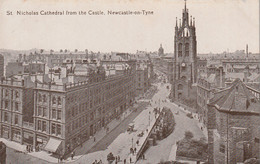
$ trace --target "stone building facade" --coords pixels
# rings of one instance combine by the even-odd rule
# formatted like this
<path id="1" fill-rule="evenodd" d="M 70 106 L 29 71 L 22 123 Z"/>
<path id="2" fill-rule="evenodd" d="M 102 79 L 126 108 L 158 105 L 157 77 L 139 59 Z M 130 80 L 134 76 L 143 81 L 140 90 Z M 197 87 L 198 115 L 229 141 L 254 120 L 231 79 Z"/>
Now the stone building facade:
<path id="1" fill-rule="evenodd" d="M 4 75 L 4 57 L 1 53 L 0 55 L 0 77 L 3 77 Z"/>
<path id="2" fill-rule="evenodd" d="M 1 137 L 24 144 L 30 144 L 34 146 L 50 152 L 61 154 L 67 153 L 71 151 L 81 143 L 87 140 L 113 119 L 117 117 L 127 108 L 133 104 L 135 96 L 135 81 L 136 73 L 135 62 L 130 63 L 130 67 L 119 74 L 108 76 L 101 79 L 99 75 L 95 76 L 93 75 L 86 81 L 79 81 L 75 83 L 64 83 L 59 84 L 54 81 L 47 83 L 43 83 L 37 80 L 32 83 L 30 75 L 20 81 L 16 81 L 12 79 L 2 79 L 0 86 L 1 92 L 1 100 L 0 125 Z M 95 74 L 99 74 L 104 75 L 101 70 L 94 70 Z"/>
<path id="3" fill-rule="evenodd" d="M 34 104 L 33 97 L 33 83 L 29 79 L 20 81 L 18 81 L 11 79 L 5 79 L 1 78 L 0 88 L 1 92 L 0 94 L 1 102 L 1 106 L 0 119 L 1 117 L 0 125 L 1 137 L 12 140 L 18 142 L 22 144 L 27 141 L 26 139 L 29 139 L 30 136 L 26 133 L 32 133 L 34 125 L 33 124 L 33 108 Z M 25 134 L 25 138 L 24 137 Z"/>
<path id="4" fill-rule="evenodd" d="M 234 81 L 231 87 L 215 93 L 213 98 L 210 101 L 208 105 L 208 141 L 209 163 L 223 164 L 224 163 L 232 164 L 244 162 L 246 159 L 255 158 L 260 158 L 259 154 L 260 118 L 260 103 L 253 94 L 249 91 L 245 85 L 241 80 L 237 79 L 238 80 Z"/>
<path id="5" fill-rule="evenodd" d="M 187 99 L 196 99 L 196 97 L 193 93 L 193 89 L 192 85 L 197 82 L 197 45 L 195 27 L 194 17 L 192 22 L 192 16 L 189 21 L 189 15 L 188 10 L 186 7 L 186 1 L 185 3 L 185 7 L 183 10 L 182 17 L 182 21 L 180 20 L 180 24 L 178 27 L 178 23 L 176 19 L 176 22 L 174 42 L 174 60 L 173 64 L 174 68 L 173 79 L 172 92 L 173 98 L 174 100 Z"/>

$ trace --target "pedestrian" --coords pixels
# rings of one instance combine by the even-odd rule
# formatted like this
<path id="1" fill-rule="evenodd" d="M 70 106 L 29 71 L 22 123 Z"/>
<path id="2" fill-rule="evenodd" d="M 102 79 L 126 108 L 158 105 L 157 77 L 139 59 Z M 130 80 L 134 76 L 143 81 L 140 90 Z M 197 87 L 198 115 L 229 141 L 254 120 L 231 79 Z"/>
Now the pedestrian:
<path id="1" fill-rule="evenodd" d="M 96 140 L 95 135 L 93 139 L 95 143 Z"/>
<path id="2" fill-rule="evenodd" d="M 120 156 L 118 154 L 118 162 L 120 162 Z"/>
<path id="3" fill-rule="evenodd" d="M 143 160 L 145 160 L 145 155 L 143 153 Z"/>
<path id="4" fill-rule="evenodd" d="M 126 159 L 124 159 L 124 164 L 126 164 Z"/>
<path id="5" fill-rule="evenodd" d="M 117 155 L 115 158 L 116 163 L 118 160 Z"/>
<path id="6" fill-rule="evenodd" d="M 73 160 L 74 154 L 74 152 L 72 152 L 71 155 L 71 160 Z"/>
<path id="7" fill-rule="evenodd" d="M 99 163 L 102 164 L 102 160 L 100 159 Z"/>
<path id="8" fill-rule="evenodd" d="M 134 155 L 136 152 L 136 148 L 134 148 Z"/>
<path id="9" fill-rule="evenodd" d="M 136 144 L 139 145 L 139 140 L 138 141 L 137 139 Z"/>
<path id="10" fill-rule="evenodd" d="M 130 156 L 130 163 L 132 163 L 132 160 Z"/>

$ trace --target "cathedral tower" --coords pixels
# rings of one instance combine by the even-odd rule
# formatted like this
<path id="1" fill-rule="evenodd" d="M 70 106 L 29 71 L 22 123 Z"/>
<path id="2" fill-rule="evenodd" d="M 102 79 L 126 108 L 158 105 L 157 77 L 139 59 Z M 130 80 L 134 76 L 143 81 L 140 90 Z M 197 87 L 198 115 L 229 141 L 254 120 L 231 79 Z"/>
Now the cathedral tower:
<path id="1" fill-rule="evenodd" d="M 195 19 L 191 16 L 189 17 L 188 9 L 186 7 L 186 0 L 185 2 L 185 6 L 183 10 L 182 16 L 182 20 L 180 19 L 178 24 L 177 16 L 176 19 L 175 33 L 174 42 L 174 62 L 173 85 L 172 92 L 173 90 L 173 98 L 175 99 L 179 99 L 186 98 L 190 99 L 191 97 L 192 88 L 192 84 L 196 83 L 197 77 L 197 45 L 195 27 Z"/>

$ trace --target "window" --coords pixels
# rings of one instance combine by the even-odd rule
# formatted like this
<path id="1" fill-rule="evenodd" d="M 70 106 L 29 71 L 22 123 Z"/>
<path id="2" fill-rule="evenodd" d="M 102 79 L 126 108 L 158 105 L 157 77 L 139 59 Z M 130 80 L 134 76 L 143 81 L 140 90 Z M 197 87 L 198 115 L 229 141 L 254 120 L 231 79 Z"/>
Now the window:
<path id="1" fill-rule="evenodd" d="M 19 105 L 16 101 L 15 104 L 15 111 L 19 111 Z"/>
<path id="2" fill-rule="evenodd" d="M 178 46 L 178 57 L 181 57 L 182 55 L 182 43 L 179 43 Z"/>
<path id="3" fill-rule="evenodd" d="M 58 97 L 58 105 L 61 105 L 61 99 L 62 98 Z"/>
<path id="4" fill-rule="evenodd" d="M 61 125 L 57 124 L 57 135 L 61 135 Z"/>
<path id="5" fill-rule="evenodd" d="M 60 120 L 61 120 L 61 110 L 58 110 L 57 113 L 57 119 Z"/>
<path id="6" fill-rule="evenodd" d="M 43 117 L 47 117 L 47 109 L 45 108 L 43 108 Z"/>
<path id="7" fill-rule="evenodd" d="M 15 124 L 18 125 L 18 115 L 15 115 Z"/>
<path id="8" fill-rule="evenodd" d="M 55 105 L 56 103 L 56 98 L 54 96 L 52 99 L 52 104 Z"/>
<path id="9" fill-rule="evenodd" d="M 52 109 L 52 119 L 56 119 L 56 110 L 54 109 Z"/>
<path id="10" fill-rule="evenodd" d="M 222 142 L 222 144 L 220 144 L 220 149 L 218 150 L 222 153 L 225 153 L 225 146 Z"/>
<path id="11" fill-rule="evenodd" d="M 46 122 L 44 121 L 42 121 L 42 131 L 46 132 Z"/>
<path id="12" fill-rule="evenodd" d="M 40 119 L 39 121 L 38 119 L 38 130 L 42 130 L 41 123 Z"/>
<path id="13" fill-rule="evenodd" d="M 42 114 L 42 108 L 40 107 L 38 107 L 38 116 L 41 116 Z"/>
<path id="14" fill-rule="evenodd" d="M 189 43 L 186 43 L 185 46 L 185 56 L 189 56 Z"/>
<path id="15" fill-rule="evenodd" d="M 7 122 L 8 120 L 8 113 L 6 111 L 4 114 L 4 121 Z"/>
<path id="16" fill-rule="evenodd" d="M 47 100 L 46 95 L 43 95 L 43 101 L 45 104 Z"/>
<path id="17" fill-rule="evenodd" d="M 52 123 L 51 129 L 51 133 L 54 134 L 55 134 L 56 126 L 56 125 Z"/>
<path id="18" fill-rule="evenodd" d="M 40 93 L 38 97 L 40 103 L 41 101 L 42 103 L 42 95 Z"/>
<path id="19" fill-rule="evenodd" d="M 15 91 L 15 98 L 19 98 L 19 92 L 17 91 Z"/>
<path id="20" fill-rule="evenodd" d="M 5 97 L 8 97 L 9 96 L 9 92 L 6 88 L 5 93 Z"/>
<path id="21" fill-rule="evenodd" d="M 9 107 L 9 103 L 6 99 L 5 104 L 5 108 L 8 109 Z"/>

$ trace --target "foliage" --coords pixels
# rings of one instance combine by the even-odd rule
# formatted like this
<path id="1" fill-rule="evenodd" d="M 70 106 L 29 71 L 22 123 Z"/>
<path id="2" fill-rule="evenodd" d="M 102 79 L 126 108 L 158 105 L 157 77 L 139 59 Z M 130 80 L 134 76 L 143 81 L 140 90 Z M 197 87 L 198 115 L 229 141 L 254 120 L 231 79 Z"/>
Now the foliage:
<path id="1" fill-rule="evenodd" d="M 163 119 L 163 137 L 165 138 L 171 134 L 173 132 L 175 125 L 174 115 L 173 114 L 169 108 L 164 107 L 162 110 L 163 114 L 164 112 Z"/>
<path id="2" fill-rule="evenodd" d="M 176 156 L 191 158 L 200 159 L 206 160 L 207 158 L 207 153 L 208 145 L 205 140 L 206 139 L 202 138 L 199 140 L 191 139 L 193 138 L 193 134 L 191 132 L 187 131 L 186 133 L 185 131 L 185 136 L 183 140 L 178 141 L 177 148 Z"/>

